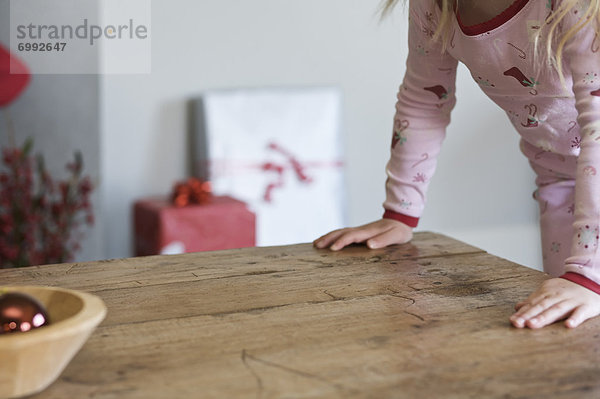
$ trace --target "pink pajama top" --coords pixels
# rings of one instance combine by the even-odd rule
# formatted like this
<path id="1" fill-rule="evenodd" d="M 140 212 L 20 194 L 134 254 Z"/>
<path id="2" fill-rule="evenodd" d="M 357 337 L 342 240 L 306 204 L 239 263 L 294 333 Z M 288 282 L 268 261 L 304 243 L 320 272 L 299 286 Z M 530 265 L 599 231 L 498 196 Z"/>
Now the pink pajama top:
<path id="1" fill-rule="evenodd" d="M 455 77 L 458 60 L 465 64 L 483 91 L 504 110 L 521 137 L 521 150 L 540 167 L 555 173 L 557 178 L 575 179 L 574 230 L 570 255 L 564 269 L 579 283 L 595 290 L 600 287 L 600 253 L 598 246 L 600 218 L 600 40 L 591 22 L 566 44 L 563 53 L 565 86 L 561 84 L 558 73 L 551 67 L 536 67 L 534 60 L 535 35 L 559 0 L 517 0 L 504 12 L 490 21 L 479 25 L 466 27 L 460 24 L 460 14 L 452 20 L 451 37 L 447 50 L 442 53 L 440 43 L 431 41 L 441 11 L 433 0 L 409 0 L 409 52 L 405 77 L 398 93 L 390 159 L 387 166 L 386 196 L 384 217 L 398 220 L 415 228 L 424 208 L 428 184 L 436 166 L 436 162 L 455 101 Z M 579 5 L 562 22 L 564 31 L 578 22 L 585 9 Z"/>

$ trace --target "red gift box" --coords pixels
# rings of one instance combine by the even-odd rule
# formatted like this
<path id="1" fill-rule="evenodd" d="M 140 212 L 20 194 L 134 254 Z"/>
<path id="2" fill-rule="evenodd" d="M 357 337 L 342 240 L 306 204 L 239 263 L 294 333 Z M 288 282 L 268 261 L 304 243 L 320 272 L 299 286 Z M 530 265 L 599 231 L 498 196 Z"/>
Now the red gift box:
<path id="1" fill-rule="evenodd" d="M 255 214 L 249 210 L 244 202 L 225 196 L 213 196 L 210 202 L 205 204 L 177 207 L 165 197 L 148 198 L 137 201 L 134 205 L 135 249 L 136 256 L 154 255 L 163 253 L 179 253 L 229 249 L 255 246 Z"/>

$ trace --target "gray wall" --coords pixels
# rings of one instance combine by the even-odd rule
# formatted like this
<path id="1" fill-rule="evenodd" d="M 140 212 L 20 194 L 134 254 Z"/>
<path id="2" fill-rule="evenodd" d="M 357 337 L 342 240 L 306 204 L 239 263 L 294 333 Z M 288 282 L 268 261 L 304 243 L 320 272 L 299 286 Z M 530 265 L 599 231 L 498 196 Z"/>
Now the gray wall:
<path id="1" fill-rule="evenodd" d="M 22 95 L 13 103 L 8 108 L 14 122 L 18 144 L 22 144 L 28 136 L 34 139 L 34 150 L 43 154 L 49 169 L 55 178 L 63 178 L 68 175 L 64 168 L 67 162 L 72 162 L 74 151 L 81 150 L 84 160 L 84 173 L 90 176 L 98 186 L 91 198 L 95 209 L 96 223 L 93 228 L 84 230 L 85 237 L 82 243 L 82 249 L 77 255 L 77 260 L 92 260 L 104 258 L 102 216 L 100 198 L 100 155 L 99 150 L 100 128 L 99 101 L 99 75 L 35 75 Z M 9 0 L 0 0 L 0 42 L 8 47 L 10 42 L 9 29 Z M 7 145 L 6 124 L 4 118 L 0 115 L 0 147 Z"/>

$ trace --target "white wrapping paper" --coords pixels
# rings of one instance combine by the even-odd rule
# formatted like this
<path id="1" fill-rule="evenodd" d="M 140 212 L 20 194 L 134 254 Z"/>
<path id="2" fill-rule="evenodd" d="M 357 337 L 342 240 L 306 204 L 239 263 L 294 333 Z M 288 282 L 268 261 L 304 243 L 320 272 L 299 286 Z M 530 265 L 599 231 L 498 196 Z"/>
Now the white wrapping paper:
<path id="1" fill-rule="evenodd" d="M 341 135 L 341 96 L 338 88 L 318 88 L 230 90 L 206 92 L 200 99 L 192 102 L 195 174 L 199 177 L 211 181 L 214 193 L 218 195 L 228 195 L 246 202 L 257 215 L 257 245 L 262 246 L 308 242 L 331 230 L 345 225 L 344 176 Z"/>

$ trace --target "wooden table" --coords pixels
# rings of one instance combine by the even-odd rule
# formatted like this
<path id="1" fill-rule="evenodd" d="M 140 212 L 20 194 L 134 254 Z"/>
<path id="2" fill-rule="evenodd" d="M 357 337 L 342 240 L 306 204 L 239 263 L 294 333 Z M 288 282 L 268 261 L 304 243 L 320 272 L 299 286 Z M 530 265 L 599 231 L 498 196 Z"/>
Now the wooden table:
<path id="1" fill-rule="evenodd" d="M 600 398 L 600 319 L 593 320 L 572 331 L 558 324 L 537 331 L 512 329 L 508 321 L 515 303 L 529 294 L 546 276 L 541 273 L 515 264 L 449 238 L 431 233 L 418 233 L 411 244 L 373 251 L 359 245 L 337 253 L 315 249 L 309 244 L 56 265 L 0 271 L 0 283 L 8 285 L 25 284 L 52 285 L 92 292 L 101 297 L 109 308 L 107 317 L 56 382 L 35 398 L 402 398 Z"/>

